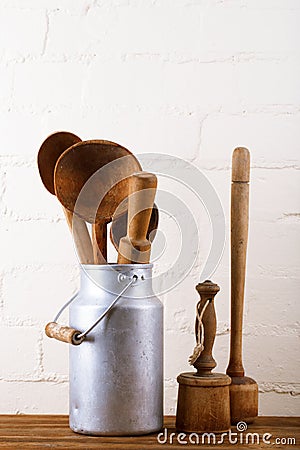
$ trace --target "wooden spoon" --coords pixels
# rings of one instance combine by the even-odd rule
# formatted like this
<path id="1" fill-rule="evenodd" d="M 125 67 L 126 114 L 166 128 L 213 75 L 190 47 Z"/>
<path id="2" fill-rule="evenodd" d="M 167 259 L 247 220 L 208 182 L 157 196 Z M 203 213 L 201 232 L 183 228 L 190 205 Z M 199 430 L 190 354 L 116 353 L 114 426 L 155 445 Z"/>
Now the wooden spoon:
<path id="1" fill-rule="evenodd" d="M 150 260 L 151 243 L 146 237 L 154 202 L 157 184 L 157 179 L 154 174 L 145 172 L 140 172 L 132 175 L 130 182 L 130 187 L 128 203 L 128 214 L 127 235 L 120 239 L 118 257 L 118 264 L 127 264 L 142 263 L 147 264 Z"/>
<path id="2" fill-rule="evenodd" d="M 57 161 L 64 151 L 73 145 L 82 141 L 79 137 L 72 133 L 68 132 L 56 132 L 47 137 L 47 138 L 42 144 L 38 153 L 38 165 L 40 176 L 45 187 L 51 194 L 55 195 L 54 180 L 54 172 Z M 63 207 L 63 210 L 69 227 L 73 235 L 78 255 L 81 263 L 86 264 L 91 264 L 93 261 L 93 252 L 90 237 L 85 222 L 82 220 L 77 218 L 75 219 L 72 212 Z"/>
<path id="3" fill-rule="evenodd" d="M 142 170 L 140 164 L 130 151 L 116 143 L 103 140 L 92 140 L 78 143 L 71 147 L 58 159 L 55 169 L 55 192 L 60 202 L 69 210 L 88 222 L 97 225 L 94 230 L 93 237 L 97 242 L 99 250 L 95 256 L 98 264 L 106 263 L 107 255 L 107 240 L 106 236 L 107 230 L 107 225 L 111 220 L 119 204 L 128 196 L 129 178 L 134 172 Z"/>

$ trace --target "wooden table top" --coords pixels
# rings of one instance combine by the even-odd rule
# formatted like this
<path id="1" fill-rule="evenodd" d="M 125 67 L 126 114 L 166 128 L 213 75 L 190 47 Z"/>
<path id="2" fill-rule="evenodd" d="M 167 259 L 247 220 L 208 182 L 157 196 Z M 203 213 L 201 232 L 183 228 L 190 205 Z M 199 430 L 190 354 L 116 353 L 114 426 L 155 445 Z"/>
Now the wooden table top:
<path id="1" fill-rule="evenodd" d="M 152 435 L 133 437 L 94 437 L 77 434 L 71 431 L 68 426 L 68 416 L 56 415 L 0 415 L 0 448 L 5 449 L 73 449 L 102 449 L 142 450 L 150 448 L 176 450 L 184 448 L 216 448 L 225 450 L 232 449 L 246 449 L 277 448 L 284 449 L 291 448 L 300 449 L 300 420 L 296 417 L 258 417 L 253 425 L 249 425 L 247 431 L 237 434 L 238 438 L 242 440 L 242 444 L 230 444 L 227 436 L 222 444 L 213 444 L 213 440 L 208 444 L 207 437 L 202 445 L 202 436 L 198 435 L 200 440 L 198 445 L 195 440 L 189 441 L 189 435 L 179 437 L 174 428 L 175 418 L 171 416 L 166 416 L 164 426 L 167 430 L 168 443 L 163 443 L 165 435 L 161 435 L 161 444 L 157 439 L 157 433 Z M 258 433 L 260 441 L 258 445 L 256 436 L 255 443 L 251 443 L 251 436 L 246 444 L 246 433 Z M 288 439 L 293 439 L 295 443 L 288 444 Z M 177 438 L 182 439 L 186 444 L 178 442 Z M 264 432 L 269 434 L 264 436 L 267 442 L 263 442 Z M 230 439 L 235 440 L 237 435 L 232 435 Z M 232 427 L 232 432 L 237 432 L 236 427 Z M 218 434 L 216 440 L 221 439 Z M 171 432 L 176 434 L 171 436 Z M 173 442 L 169 443 L 171 438 Z"/>

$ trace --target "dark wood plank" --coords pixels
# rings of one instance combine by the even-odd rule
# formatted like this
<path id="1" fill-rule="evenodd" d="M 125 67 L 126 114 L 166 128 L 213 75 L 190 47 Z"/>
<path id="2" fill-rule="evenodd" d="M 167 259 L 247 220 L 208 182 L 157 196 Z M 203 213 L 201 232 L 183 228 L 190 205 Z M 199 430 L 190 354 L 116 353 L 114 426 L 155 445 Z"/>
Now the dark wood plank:
<path id="1" fill-rule="evenodd" d="M 1 415 L 0 420 L 0 449 L 52 449 L 90 449 L 141 450 L 149 448 L 159 448 L 179 450 L 184 447 L 194 448 L 198 446 L 190 443 L 186 437 L 188 444 L 180 444 L 177 439 L 178 435 L 174 427 L 175 420 L 173 416 L 166 416 L 164 426 L 167 430 L 168 442 L 161 445 L 157 440 L 157 433 L 148 436 L 128 437 L 94 437 L 76 434 L 68 428 L 68 416 L 32 415 Z M 205 448 L 210 447 L 226 450 L 235 448 L 242 449 L 260 449 L 269 448 L 284 449 L 291 448 L 295 449 L 300 448 L 300 420 L 296 417 L 258 417 L 254 424 L 249 426 L 247 431 L 243 435 L 244 442 L 237 445 L 230 444 L 227 437 L 222 445 L 208 445 L 207 440 L 201 445 L 201 434 L 199 447 Z M 245 443 L 245 436 L 247 432 L 258 433 L 260 437 L 260 443 Z M 295 438 L 296 444 L 289 445 L 274 443 L 276 438 Z M 270 439 L 271 445 L 263 442 L 262 437 L 265 432 L 273 435 Z M 236 432 L 236 428 L 232 426 L 232 432 Z M 171 432 L 176 434 L 171 436 Z"/>

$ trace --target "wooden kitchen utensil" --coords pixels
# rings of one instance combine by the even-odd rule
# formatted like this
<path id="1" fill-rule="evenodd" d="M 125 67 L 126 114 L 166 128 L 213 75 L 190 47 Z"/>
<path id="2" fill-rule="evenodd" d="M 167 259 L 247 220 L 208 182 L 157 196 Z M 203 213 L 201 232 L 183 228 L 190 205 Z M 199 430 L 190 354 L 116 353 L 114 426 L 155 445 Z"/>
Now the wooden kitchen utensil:
<path id="1" fill-rule="evenodd" d="M 150 259 L 151 242 L 146 238 L 152 212 L 157 185 L 157 179 L 154 174 L 146 172 L 140 172 L 132 175 L 130 179 L 129 187 L 128 212 L 127 235 L 121 238 L 119 243 L 118 264 L 128 264 L 141 263 L 148 264 Z"/>
<path id="2" fill-rule="evenodd" d="M 126 207 L 125 211 L 118 215 L 115 214 L 112 220 L 110 231 L 110 238 L 116 250 L 118 251 L 120 239 L 125 236 L 126 236 L 127 232 L 128 214 L 128 202 L 126 202 Z M 146 236 L 146 239 L 152 243 L 155 237 L 158 225 L 159 219 L 159 211 L 157 205 L 154 203 Z"/>
<path id="3" fill-rule="evenodd" d="M 96 261 L 99 265 L 107 262 L 107 225 L 111 220 L 118 205 L 128 196 L 129 178 L 134 172 L 142 170 L 140 164 L 130 151 L 116 143 L 103 140 L 93 140 L 77 143 L 68 149 L 57 161 L 54 178 L 55 192 L 60 202 L 69 210 L 88 222 L 96 225 L 92 236 L 97 243 Z"/>
<path id="4" fill-rule="evenodd" d="M 231 208 L 231 322 L 230 345 L 230 358 L 228 367 L 226 372 L 232 379 L 230 391 L 231 421 L 233 425 L 241 421 L 248 423 L 252 423 L 258 414 L 258 388 L 257 384 L 253 379 L 244 376 L 244 369 L 242 361 L 242 338 L 243 316 L 244 293 L 246 262 L 248 231 L 249 195 L 250 152 L 245 148 L 236 148 L 233 153 L 232 162 Z"/>
<path id="5" fill-rule="evenodd" d="M 212 351 L 216 333 L 216 318 L 214 304 L 214 298 L 220 289 L 218 285 L 208 280 L 195 286 L 200 296 L 200 300 L 197 305 L 197 311 L 195 331 L 196 331 L 196 346 L 193 354 L 190 358 L 190 362 L 197 370 L 197 372 L 186 372 L 179 375 L 177 379 L 179 385 L 176 420 L 176 428 L 178 431 L 199 433 L 206 432 L 219 433 L 228 431 L 230 427 L 230 409 L 229 386 L 231 381 L 229 376 L 221 373 L 212 373 L 212 370 L 216 367 L 216 363 L 212 355 Z"/>
<path id="6" fill-rule="evenodd" d="M 81 142 L 80 138 L 74 134 L 69 132 L 56 132 L 47 137 L 47 138 L 42 144 L 38 153 L 38 166 L 40 175 L 43 183 L 46 188 L 51 194 L 55 195 L 54 180 L 54 172 L 56 163 L 59 158 L 64 152 L 67 149 L 76 143 Z M 80 262 L 84 264 L 89 264 L 93 263 L 93 252 L 90 237 L 85 223 L 82 219 L 74 218 L 72 212 L 63 207 L 63 210 L 69 227 L 73 235 L 74 240 Z"/>

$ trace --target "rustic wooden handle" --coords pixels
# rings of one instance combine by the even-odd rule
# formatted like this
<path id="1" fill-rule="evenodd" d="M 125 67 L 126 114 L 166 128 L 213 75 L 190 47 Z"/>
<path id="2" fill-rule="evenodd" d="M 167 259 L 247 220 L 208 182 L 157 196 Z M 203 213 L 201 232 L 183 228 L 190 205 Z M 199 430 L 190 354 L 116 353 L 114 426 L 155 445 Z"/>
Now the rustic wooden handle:
<path id="1" fill-rule="evenodd" d="M 94 255 L 94 263 L 102 265 L 107 263 L 107 221 L 102 221 L 94 224 L 93 223 L 92 230 L 93 253 Z"/>
<path id="2" fill-rule="evenodd" d="M 246 265 L 246 260 L 248 233 L 249 197 L 250 152 L 245 148 L 236 148 L 233 153 L 232 162 L 231 210 L 231 324 L 230 347 L 230 358 L 227 370 L 227 374 L 232 377 L 240 377 L 244 376 L 244 370 L 242 360 L 242 339 L 243 317 L 244 293 Z"/>
<path id="3" fill-rule="evenodd" d="M 82 341 L 84 339 L 77 339 L 77 336 L 81 334 L 80 331 L 77 330 L 67 326 L 63 326 L 55 322 L 51 322 L 46 325 L 45 330 L 46 335 L 51 338 L 64 342 L 75 345 L 79 345 Z"/>
<path id="4" fill-rule="evenodd" d="M 110 240 L 118 252 L 120 239 L 125 236 L 126 236 L 127 232 L 128 212 L 128 203 L 127 201 L 126 210 L 122 214 L 114 216 L 112 220 L 110 231 Z M 159 213 L 157 205 L 154 203 L 152 210 L 149 226 L 147 232 L 146 238 L 152 243 L 154 241 L 157 231 L 159 220 Z"/>
<path id="5" fill-rule="evenodd" d="M 93 264 L 94 260 L 93 255 L 93 249 L 90 237 L 85 221 L 75 215 L 70 211 L 63 207 L 63 210 L 70 230 L 73 236 L 74 241 L 77 251 L 79 259 L 82 264 Z"/>
<path id="6" fill-rule="evenodd" d="M 143 263 L 149 263 L 151 244 L 147 237 L 147 233 L 150 221 L 157 185 L 157 179 L 155 175 L 147 172 L 139 172 L 131 176 L 129 188 L 128 213 L 127 236 L 120 240 L 118 256 L 118 264 Z"/>

